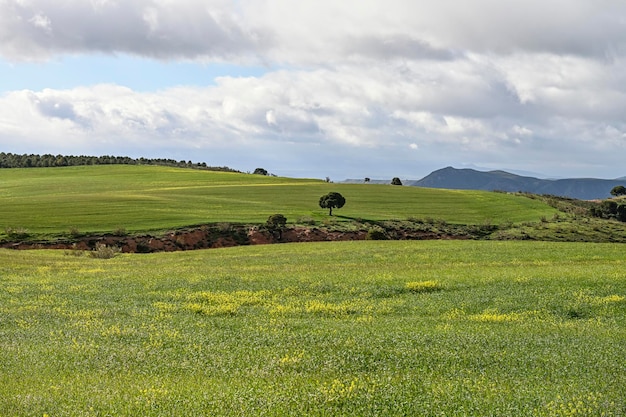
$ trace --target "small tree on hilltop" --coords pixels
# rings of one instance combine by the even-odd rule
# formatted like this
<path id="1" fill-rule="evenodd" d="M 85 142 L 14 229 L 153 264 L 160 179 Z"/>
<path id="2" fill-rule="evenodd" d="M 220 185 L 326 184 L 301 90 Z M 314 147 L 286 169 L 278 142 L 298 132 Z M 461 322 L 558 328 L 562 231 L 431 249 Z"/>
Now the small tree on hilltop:
<path id="1" fill-rule="evenodd" d="M 329 208 L 329 215 L 332 216 L 332 208 L 342 208 L 345 204 L 346 200 L 340 193 L 336 192 L 331 192 L 321 197 L 320 196 L 319 205 L 322 208 Z"/>
<path id="2" fill-rule="evenodd" d="M 610 194 L 616 197 L 626 195 L 626 187 L 624 187 L 623 185 L 620 185 L 613 187 L 612 190 L 611 189 Z"/>
<path id="3" fill-rule="evenodd" d="M 269 175 L 268 171 L 266 169 L 262 168 L 256 168 L 253 174 L 259 175 L 263 175 L 265 176 Z"/>
<path id="4" fill-rule="evenodd" d="M 398 177 L 394 177 L 391 182 L 391 185 L 400 185 L 401 187 L 402 183 L 401 181 Z"/>

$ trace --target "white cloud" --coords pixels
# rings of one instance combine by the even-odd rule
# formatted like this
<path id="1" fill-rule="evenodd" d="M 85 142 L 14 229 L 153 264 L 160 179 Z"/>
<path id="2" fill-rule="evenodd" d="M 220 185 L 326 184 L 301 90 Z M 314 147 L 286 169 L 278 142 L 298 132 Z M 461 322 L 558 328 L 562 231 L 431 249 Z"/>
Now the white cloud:
<path id="1" fill-rule="evenodd" d="M 621 161 L 616 157 L 626 146 L 626 4 L 622 0 L 474 1 L 441 0 L 437 2 L 394 0 L 303 0 L 296 3 L 285 0 L 65 0 L 62 7 L 47 0 L 0 0 L 0 55 L 11 61 L 52 59 L 68 54 L 127 54 L 167 61 L 253 63 L 267 66 L 265 76 L 241 78 L 221 77 L 210 87 L 180 86 L 147 93 L 112 84 L 34 91 L 13 91 L 0 98 L 0 144 L 30 141 L 32 149 L 62 147 L 88 152 L 92 149 L 120 149 L 189 149 L 230 149 L 240 154 L 242 145 L 258 158 L 307 148 L 307 158 L 341 149 L 363 152 L 361 159 L 387 157 L 394 168 L 401 160 L 408 167 L 394 176 L 410 177 L 411 158 L 458 160 L 486 164 L 540 164 L 526 169 L 541 171 L 548 156 L 556 160 L 550 167 L 575 165 L 558 161 L 586 159 L 585 166 L 601 167 Z"/>
<path id="2" fill-rule="evenodd" d="M 266 119 L 267 123 L 269 126 L 273 126 L 277 125 L 276 116 L 274 111 L 272 110 L 268 110 L 266 113 Z"/>
<path id="3" fill-rule="evenodd" d="M 36 27 L 41 29 L 47 33 L 51 33 L 52 32 L 51 23 L 50 19 L 47 16 L 39 14 L 35 14 L 31 19 L 27 20 Z"/>

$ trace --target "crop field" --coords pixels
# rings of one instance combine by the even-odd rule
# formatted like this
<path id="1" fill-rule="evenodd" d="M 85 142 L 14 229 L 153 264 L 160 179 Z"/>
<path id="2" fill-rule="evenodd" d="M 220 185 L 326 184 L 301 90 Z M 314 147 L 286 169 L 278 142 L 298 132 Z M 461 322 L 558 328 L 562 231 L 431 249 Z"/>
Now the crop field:
<path id="1" fill-rule="evenodd" d="M 626 416 L 626 261 L 622 244 L 461 241 L 363 241 L 307 244 L 286 244 L 145 255 L 123 254 L 107 261 L 69 251 L 0 251 L 0 415 L 19 416 L 355 416 Z"/>
<path id="2" fill-rule="evenodd" d="M 367 184 L 333 184 L 319 180 L 286 178 L 150 166 L 133 166 L 115 165 L 56 168 L 0 169 L 0 200 L 2 204 L 2 217 L 0 221 L 0 235 L 7 230 L 24 230 L 37 235 L 66 233 L 70 230 L 83 233 L 106 232 L 123 229 L 129 232 L 157 231 L 172 228 L 216 222 L 249 223 L 264 223 L 271 214 L 283 213 L 291 224 L 303 218 L 321 222 L 328 218 L 327 211 L 318 207 L 319 197 L 331 191 L 341 192 L 347 200 L 345 207 L 335 212 L 334 221 L 358 219 L 381 220 L 416 218 L 440 219 L 451 223 L 466 224 L 537 221 L 543 217 L 552 217 L 557 211 L 541 202 L 523 197 L 489 192 L 442 190 Z"/>

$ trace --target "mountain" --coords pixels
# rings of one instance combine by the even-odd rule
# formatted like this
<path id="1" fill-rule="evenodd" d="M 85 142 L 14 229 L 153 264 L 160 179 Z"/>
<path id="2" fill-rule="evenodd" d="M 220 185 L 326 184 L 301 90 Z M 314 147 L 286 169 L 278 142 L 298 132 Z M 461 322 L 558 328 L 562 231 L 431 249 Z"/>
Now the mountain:
<path id="1" fill-rule="evenodd" d="M 522 176 L 503 171 L 494 171 L 484 172 L 471 169 L 456 169 L 452 167 L 448 167 L 435 171 L 418 181 L 404 181 L 404 185 L 409 185 L 433 188 L 487 190 L 491 191 L 496 190 L 511 192 L 523 191 L 538 194 L 548 194 L 586 200 L 609 198 L 611 189 L 617 185 L 626 185 L 624 178 L 611 180 L 587 178 L 567 179 L 561 179 L 553 180 Z"/>

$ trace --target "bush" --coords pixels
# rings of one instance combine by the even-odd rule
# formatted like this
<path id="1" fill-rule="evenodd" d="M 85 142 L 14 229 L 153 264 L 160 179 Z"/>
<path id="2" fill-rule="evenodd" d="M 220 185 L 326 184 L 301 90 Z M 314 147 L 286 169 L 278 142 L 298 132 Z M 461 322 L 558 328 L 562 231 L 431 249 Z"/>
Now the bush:
<path id="1" fill-rule="evenodd" d="M 315 225 L 316 223 L 316 221 L 310 217 L 306 216 L 302 216 L 298 218 L 297 223 L 301 224 L 310 225 Z"/>
<path id="2" fill-rule="evenodd" d="M 223 233 L 227 233 L 232 231 L 233 228 L 231 223 L 225 222 L 221 222 L 217 224 L 217 228 L 219 232 Z"/>
<path id="3" fill-rule="evenodd" d="M 285 216 L 281 214 L 275 214 L 270 216 L 266 222 L 266 226 L 271 230 L 281 229 L 281 228 L 285 227 L 287 220 Z"/>
<path id="4" fill-rule="evenodd" d="M 601 218 L 616 219 L 623 222 L 626 222 L 626 204 L 622 204 L 612 200 L 605 200 L 595 207 L 591 207 L 589 211 L 590 215 Z"/>
<path id="5" fill-rule="evenodd" d="M 5 232 L 10 238 L 15 239 L 22 239 L 27 238 L 30 234 L 29 230 L 22 227 L 15 228 L 11 227 L 7 227 L 6 229 L 5 227 Z"/>
<path id="6" fill-rule="evenodd" d="M 266 226 L 267 230 L 271 232 L 277 239 L 282 239 L 282 232 L 285 227 L 287 220 L 285 216 L 281 214 L 275 214 L 270 216 L 266 222 Z"/>
<path id="7" fill-rule="evenodd" d="M 90 252 L 90 254 L 93 258 L 102 259 L 110 259 L 115 257 L 121 250 L 120 248 L 112 246 L 108 246 L 104 244 L 98 243 L 93 251 Z"/>
<path id="8" fill-rule="evenodd" d="M 369 229 L 367 233 L 366 238 L 368 240 L 387 240 L 388 238 L 387 234 L 386 234 L 385 230 L 380 227 L 372 227 L 374 228 Z"/>
<path id="9" fill-rule="evenodd" d="M 126 228 L 119 226 L 115 228 L 113 232 L 113 235 L 118 236 L 126 236 L 127 234 Z"/>
<path id="10" fill-rule="evenodd" d="M 626 187 L 623 186 L 623 185 L 619 185 L 614 187 L 613 188 L 610 192 L 610 194 L 617 197 L 620 196 L 626 195 Z"/>

